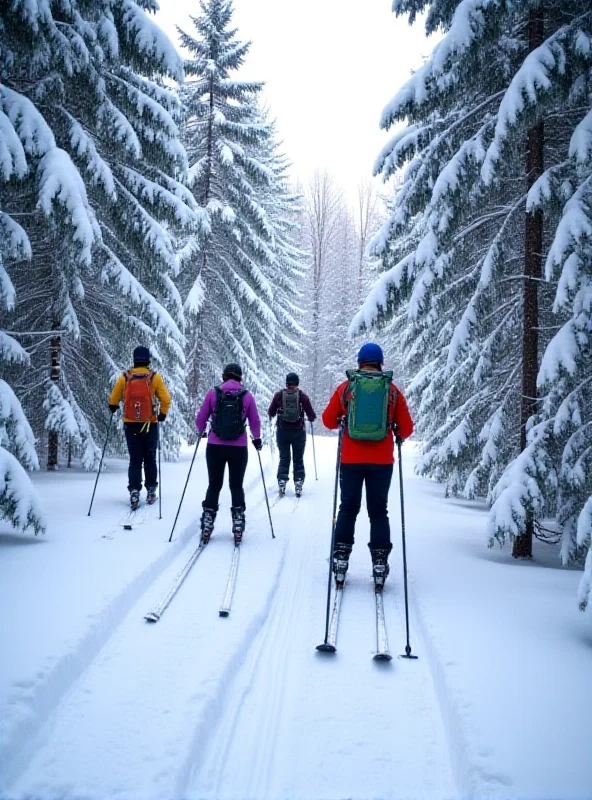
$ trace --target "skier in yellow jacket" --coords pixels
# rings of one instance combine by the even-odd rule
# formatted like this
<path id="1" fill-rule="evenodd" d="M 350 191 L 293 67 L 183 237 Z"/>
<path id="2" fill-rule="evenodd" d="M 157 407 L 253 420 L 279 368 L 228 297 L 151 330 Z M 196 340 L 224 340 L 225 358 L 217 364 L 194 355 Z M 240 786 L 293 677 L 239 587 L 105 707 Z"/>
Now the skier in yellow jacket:
<path id="1" fill-rule="evenodd" d="M 142 486 L 142 467 L 144 467 L 145 484 L 147 492 L 146 503 L 151 504 L 155 502 L 158 475 L 156 457 L 158 441 L 158 424 L 164 421 L 171 405 L 171 397 L 160 375 L 150 369 L 150 353 L 148 348 L 140 346 L 135 348 L 133 355 L 134 367 L 119 377 L 108 400 L 111 413 L 115 413 L 119 409 L 119 404 L 123 399 L 124 405 L 123 416 L 124 428 L 130 459 L 128 474 L 128 489 L 130 493 L 130 504 L 133 511 L 138 508 Z M 160 405 L 157 411 L 156 399 Z"/>

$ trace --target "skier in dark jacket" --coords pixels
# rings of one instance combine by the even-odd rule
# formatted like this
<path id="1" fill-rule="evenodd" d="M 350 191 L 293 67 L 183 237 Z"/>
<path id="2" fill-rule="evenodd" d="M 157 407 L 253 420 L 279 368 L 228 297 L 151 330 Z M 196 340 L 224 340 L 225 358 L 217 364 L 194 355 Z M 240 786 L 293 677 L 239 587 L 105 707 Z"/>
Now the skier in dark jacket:
<path id="1" fill-rule="evenodd" d="M 286 389 L 280 391 L 275 394 L 269 407 L 268 412 L 270 419 L 277 415 L 277 424 L 276 439 L 280 457 L 277 475 L 279 492 L 283 497 L 288 482 L 291 458 L 293 458 L 293 476 L 296 496 L 300 498 L 305 477 L 305 471 L 303 459 L 306 444 L 305 415 L 311 423 L 317 418 L 312 406 L 309 397 L 299 389 L 299 376 L 291 371 L 286 377 Z"/>
<path id="2" fill-rule="evenodd" d="M 228 465 L 232 505 L 231 510 L 233 525 L 232 529 L 236 546 L 241 543 L 245 527 L 245 514 L 246 506 L 243 482 L 248 460 L 248 442 L 245 423 L 249 422 L 253 446 L 260 451 L 262 447 L 260 420 L 255 399 L 242 385 L 242 369 L 238 364 L 230 363 L 224 369 L 221 384 L 208 392 L 196 417 L 196 426 L 199 436 L 204 436 L 208 421 L 211 417 L 211 423 L 206 451 L 206 461 L 208 472 L 209 484 L 203 504 L 203 511 L 201 519 L 201 539 L 205 544 L 209 541 L 218 509 L 219 495 L 223 485 L 225 469 Z"/>
<path id="3" fill-rule="evenodd" d="M 361 507 L 362 491 L 365 484 L 367 509 L 370 520 L 370 549 L 376 590 L 381 591 L 389 572 L 388 557 L 392 548 L 388 515 L 388 495 L 393 472 L 395 436 L 402 441 L 413 433 L 413 424 L 405 398 L 398 388 L 389 380 L 388 391 L 387 420 L 386 435 L 381 440 L 373 441 L 350 437 L 347 424 L 343 434 L 339 480 L 341 499 L 335 530 L 335 541 L 333 559 L 333 569 L 337 583 L 343 583 L 353 545 L 356 519 Z M 351 399 L 348 395 L 350 383 L 348 379 L 338 386 L 322 415 L 323 424 L 330 429 L 337 429 L 343 420 L 347 418 L 347 406 Z M 368 343 L 362 346 L 358 354 L 358 369 L 370 373 L 382 372 L 383 352 L 377 343 Z"/>

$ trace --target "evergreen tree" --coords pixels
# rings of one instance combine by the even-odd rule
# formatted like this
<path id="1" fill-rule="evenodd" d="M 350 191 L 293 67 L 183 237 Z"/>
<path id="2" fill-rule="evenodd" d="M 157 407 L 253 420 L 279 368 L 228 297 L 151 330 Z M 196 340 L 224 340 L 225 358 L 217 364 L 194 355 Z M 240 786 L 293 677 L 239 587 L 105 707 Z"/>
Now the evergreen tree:
<path id="1" fill-rule="evenodd" d="M 585 320 L 580 314 L 575 329 L 567 305 L 580 309 L 586 270 L 570 262 L 570 249 L 582 250 L 582 238 L 565 243 L 560 218 L 587 180 L 586 117 L 590 102 L 587 78 L 590 67 L 590 9 L 570 0 L 540 3 L 399 0 L 393 7 L 411 19 L 428 7 L 427 31 L 443 28 L 447 34 L 431 56 L 384 110 L 383 127 L 407 119 L 407 124 L 383 150 L 376 167 L 387 178 L 406 165 L 390 218 L 373 245 L 387 269 L 355 324 L 360 325 L 383 321 L 405 307 L 408 318 L 409 365 L 420 430 L 426 442 L 421 469 L 446 483 L 449 491 L 469 496 L 486 491 L 493 506 L 489 535 L 502 541 L 511 536 L 515 555 L 529 555 L 536 520 L 549 513 L 559 516 L 569 496 L 573 535 L 573 517 L 589 494 L 589 486 L 574 486 L 567 462 L 575 452 L 567 425 L 563 435 L 573 446 L 561 467 L 557 459 L 559 425 L 552 422 L 553 413 L 576 386 L 584 388 L 590 367 L 586 361 Z M 543 403 L 536 385 L 539 363 L 559 365 L 556 329 L 576 330 L 581 351 L 574 387 L 563 381 L 562 369 L 544 369 L 539 375 L 540 387 L 555 384 Z M 562 263 L 568 272 L 559 282 L 561 299 L 553 303 L 555 271 Z M 577 200 L 579 220 L 589 219 L 589 204 Z M 547 284 L 542 284 L 542 264 L 547 253 Z"/>
<path id="2" fill-rule="evenodd" d="M 13 273 L 17 302 L 11 318 L 31 356 L 31 369 L 10 375 L 19 388 L 37 437 L 48 430 L 47 468 L 57 468 L 60 438 L 75 442 L 86 466 L 94 465 L 98 450 L 94 437 L 106 426 L 105 398 L 110 380 L 130 363 L 131 351 L 138 342 L 150 345 L 173 390 L 182 387 L 183 360 L 182 305 L 172 279 L 177 268 L 173 231 L 183 225 L 199 231 L 204 217 L 182 182 L 187 160 L 178 136 L 179 100 L 162 81 L 182 79 L 182 64 L 172 45 L 143 9 L 154 10 L 152 3 L 129 0 L 35 4 L 14 0 L 0 30 L 0 115 L 23 145 L 25 159 L 18 184 L 4 185 L 0 197 L 9 219 L 22 219 L 29 247 L 30 264 L 14 261 Z M 174 425 L 166 428 L 172 451 L 178 447 L 180 424 Z M 46 339 L 36 339 L 37 332 L 50 332 Z"/>
<path id="3" fill-rule="evenodd" d="M 187 111 L 182 133 L 189 157 L 192 192 L 207 217 L 207 231 L 202 244 L 193 235 L 186 240 L 181 255 L 183 266 L 179 282 L 188 318 L 188 386 L 190 405 L 193 409 L 207 388 L 219 378 L 223 363 L 233 359 L 242 364 L 246 382 L 257 393 L 268 396 L 270 387 L 259 367 L 260 362 L 270 359 L 275 351 L 278 320 L 274 306 L 275 232 L 264 203 L 275 180 L 274 172 L 266 162 L 273 128 L 261 115 L 257 100 L 263 84 L 236 80 L 233 76 L 243 63 L 250 45 L 236 40 L 236 30 L 230 27 L 233 11 L 230 0 L 201 0 L 201 15 L 193 20 L 198 36 L 194 38 L 180 31 L 181 43 L 193 56 L 186 64 L 188 79 L 181 94 Z"/>

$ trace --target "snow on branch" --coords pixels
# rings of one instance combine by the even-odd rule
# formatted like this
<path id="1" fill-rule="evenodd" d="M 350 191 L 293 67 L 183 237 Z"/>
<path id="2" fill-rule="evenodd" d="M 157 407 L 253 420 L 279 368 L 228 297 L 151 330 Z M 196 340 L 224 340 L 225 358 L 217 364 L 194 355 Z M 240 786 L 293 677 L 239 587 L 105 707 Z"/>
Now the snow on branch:
<path id="1" fill-rule="evenodd" d="M 524 534 L 529 513 L 536 517 L 542 513 L 545 505 L 545 498 L 536 477 L 548 473 L 549 466 L 546 462 L 547 457 L 545 443 L 551 430 L 552 422 L 545 421 L 531 429 L 527 446 L 507 467 L 492 491 L 493 502 L 490 510 L 487 527 L 488 543 L 491 548 L 496 541 L 502 546 L 508 538 L 512 540 Z"/>
<path id="2" fill-rule="evenodd" d="M 183 60 L 168 37 L 155 22 L 153 22 L 134 0 L 123 0 L 123 21 L 132 46 L 144 55 L 149 61 L 158 62 L 161 68 L 173 79 L 181 83 L 184 77 Z"/>
<path id="3" fill-rule="evenodd" d="M 541 94 L 551 89 L 553 72 L 560 75 L 565 71 L 566 55 L 561 39 L 569 32 L 569 26 L 563 26 L 539 47 L 528 53 L 521 67 L 514 76 L 504 95 L 499 107 L 493 141 L 490 144 L 481 171 L 482 177 L 486 185 L 491 184 L 495 176 L 495 167 L 501 156 L 503 146 L 526 107 L 527 103 L 534 107 L 541 101 Z"/>
<path id="4" fill-rule="evenodd" d="M 35 446 L 35 439 L 30 426 L 19 402 L 13 390 L 4 380 L 0 379 L 0 446 L 11 449 L 27 469 L 39 469 L 39 464 Z"/>
<path id="5" fill-rule="evenodd" d="M 26 154 L 41 157 L 48 151 L 56 147 L 55 139 L 51 130 L 42 115 L 29 99 L 0 83 L 0 107 L 12 125 L 20 140 Z"/>
<path id="6" fill-rule="evenodd" d="M 158 328 L 166 331 L 175 341 L 183 337 L 177 325 L 169 313 L 141 284 L 124 265 L 111 249 L 104 245 L 100 246 L 107 258 L 104 274 L 105 279 L 113 281 L 120 289 L 123 295 L 128 297 L 131 302 L 145 308 L 154 320 Z"/>
<path id="7" fill-rule="evenodd" d="M 579 163 L 583 164 L 592 161 L 592 111 L 591 109 L 576 127 L 571 138 L 568 152 L 570 157 L 575 159 Z"/>
<path id="8" fill-rule="evenodd" d="M 32 252 L 30 241 L 24 229 L 13 219 L 8 215 L 0 210 L 0 233 L 3 233 L 3 241 L 0 237 L 0 259 L 3 254 L 12 258 L 23 258 L 27 259 L 31 258 Z M 6 297 L 5 291 L 7 287 L 0 287 L 0 296 L 4 295 Z M 14 303 L 7 303 L 7 308 L 11 309 Z M 4 280 L 0 274 L 0 284 Z M 0 273 L 2 272 L 1 261 L 0 262 Z"/>
<path id="9" fill-rule="evenodd" d="M 79 260 L 86 265 L 91 263 L 91 247 L 100 237 L 100 231 L 93 212 L 88 202 L 85 185 L 78 171 L 67 153 L 59 148 L 53 148 L 46 153 L 41 160 L 37 169 L 39 180 L 38 206 L 49 216 L 52 212 L 53 200 L 62 205 L 70 218 L 70 224 L 76 229 L 73 238 L 80 248 Z"/>
<path id="10" fill-rule="evenodd" d="M 415 262 L 415 252 L 406 256 L 395 265 L 381 275 L 375 283 L 359 311 L 357 312 L 349 326 L 348 335 L 352 337 L 359 333 L 365 328 L 370 329 L 375 323 L 381 310 L 385 310 L 387 306 L 389 290 L 393 287 L 399 287 Z"/>
<path id="11" fill-rule="evenodd" d="M 14 456 L 0 446 L 0 518 L 7 520 L 18 530 L 25 531 L 32 527 L 36 534 L 45 530 L 47 525 L 45 515 L 38 496 L 26 472 Z"/>
<path id="12" fill-rule="evenodd" d="M 28 364 L 30 360 L 29 354 L 26 351 L 15 339 L 3 331 L 0 331 L 0 362 L 13 363 Z"/>
<path id="13" fill-rule="evenodd" d="M 458 60 L 481 36 L 486 25 L 486 12 L 490 9 L 494 9 L 497 4 L 494 0 L 461 0 L 457 7 L 448 31 L 444 39 L 436 45 L 429 59 L 414 74 L 385 108 L 382 113 L 380 126 L 388 130 L 396 120 L 404 118 L 410 106 L 419 107 L 428 101 L 430 84 L 437 82 L 439 87 L 443 91 L 457 80 L 454 73 L 450 68 L 451 63 Z"/>

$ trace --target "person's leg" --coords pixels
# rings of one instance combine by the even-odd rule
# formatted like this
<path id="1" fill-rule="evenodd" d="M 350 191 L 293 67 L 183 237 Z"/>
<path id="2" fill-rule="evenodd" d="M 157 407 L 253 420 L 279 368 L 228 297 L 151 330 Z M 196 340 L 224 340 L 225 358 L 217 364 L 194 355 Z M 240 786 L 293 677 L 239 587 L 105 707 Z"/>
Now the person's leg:
<path id="1" fill-rule="evenodd" d="M 366 472 L 366 501 L 368 513 L 370 520 L 370 540 L 369 545 L 373 566 L 373 573 L 376 589 L 381 590 L 389 573 L 388 557 L 392 547 L 390 539 L 390 526 L 388 516 L 388 497 L 393 471 L 393 465 L 369 465 Z"/>
<path id="2" fill-rule="evenodd" d="M 278 484 L 283 484 L 284 488 L 289 479 L 289 474 L 291 458 L 291 449 L 289 431 L 283 429 L 278 426 L 276 434 L 276 439 L 279 455 L 279 461 L 277 474 Z"/>
<path id="3" fill-rule="evenodd" d="M 364 474 L 362 465 L 352 464 L 342 464 L 340 471 L 340 490 L 341 500 L 336 524 L 333 560 L 333 569 L 336 581 L 340 584 L 344 581 L 348 566 L 348 561 L 354 541 L 355 522 L 360 509 Z"/>
<path id="4" fill-rule="evenodd" d="M 219 503 L 219 495 L 223 485 L 224 476 L 226 464 L 226 445 L 207 444 L 206 449 L 206 461 L 209 483 L 204 501 L 203 506 L 217 511 Z"/>
<path id="5" fill-rule="evenodd" d="M 248 447 L 228 446 L 229 453 L 228 457 L 229 471 L 229 485 L 231 493 L 232 503 L 231 512 L 233 523 L 232 530 L 234 537 L 235 545 L 240 545 L 245 527 L 245 508 L 244 477 L 248 461 Z"/>
<path id="6" fill-rule="evenodd" d="M 239 446 L 225 446 L 228 451 L 227 458 L 229 470 L 229 484 L 232 506 L 236 507 L 240 506 L 245 507 L 245 496 L 243 483 L 248 461 L 248 448 Z"/>
<path id="7" fill-rule="evenodd" d="M 146 433 L 142 434 L 142 445 L 144 466 L 145 486 L 147 491 L 156 491 L 158 477 L 157 462 L 158 431 L 157 424 L 153 424 Z"/>
<path id="8" fill-rule="evenodd" d="M 304 428 L 293 431 L 292 442 L 293 468 L 293 474 L 295 485 L 299 483 L 301 487 L 305 479 L 304 455 L 306 444 L 306 432 Z"/>
<path id="9" fill-rule="evenodd" d="M 136 429 L 126 424 L 124 428 L 130 461 L 128 471 L 128 489 L 130 492 L 135 491 L 139 492 L 142 487 L 142 474 L 143 452 L 141 434 L 136 433 Z"/>
<path id="10" fill-rule="evenodd" d="M 205 498 L 202 504 L 203 510 L 201 518 L 201 534 L 202 542 L 207 543 L 213 530 L 218 507 L 219 495 L 222 488 L 226 463 L 225 452 L 225 447 L 221 445 L 208 444 L 206 447 L 206 464 L 208 472 L 208 486 Z"/>

